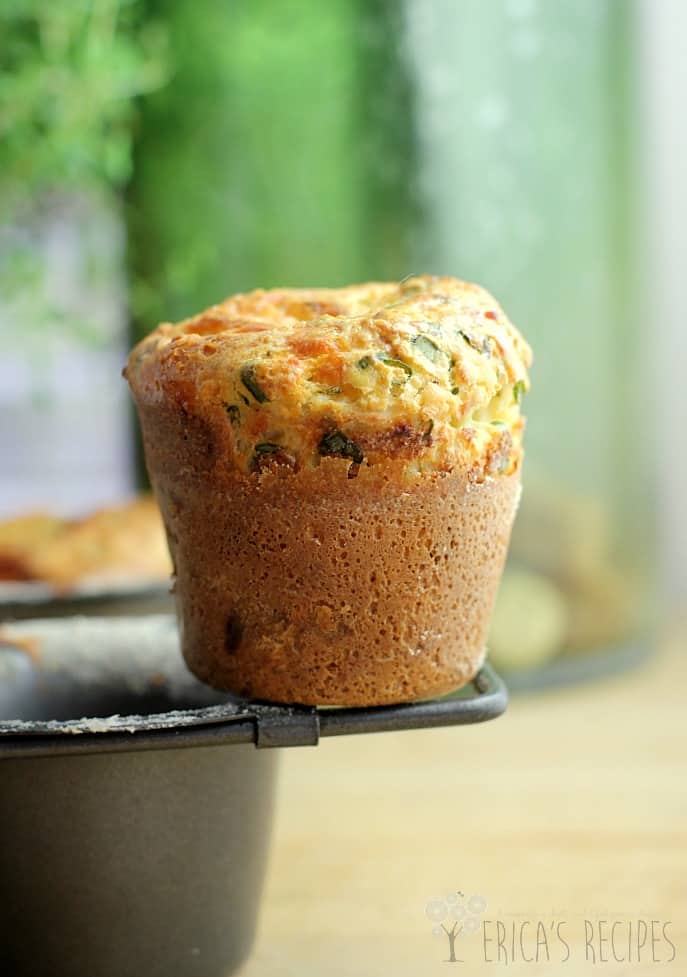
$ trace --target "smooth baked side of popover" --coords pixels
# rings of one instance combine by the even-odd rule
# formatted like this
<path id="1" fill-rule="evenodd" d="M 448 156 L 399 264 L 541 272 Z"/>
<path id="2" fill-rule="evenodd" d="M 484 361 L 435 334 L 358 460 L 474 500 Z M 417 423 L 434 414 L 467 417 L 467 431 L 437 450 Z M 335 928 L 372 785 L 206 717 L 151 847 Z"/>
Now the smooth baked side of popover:
<path id="1" fill-rule="evenodd" d="M 141 420 L 147 464 L 164 519 L 174 563 L 183 653 L 191 670 L 209 684 L 258 699 L 309 704 L 368 705 L 406 701 L 447 692 L 471 680 L 483 661 L 488 627 L 519 496 L 523 424 L 520 401 L 528 386 L 529 347 L 486 290 L 448 277 L 417 276 L 394 284 L 375 283 L 339 289 L 278 289 L 238 295 L 183 323 L 162 325 L 132 351 L 126 371 Z"/>

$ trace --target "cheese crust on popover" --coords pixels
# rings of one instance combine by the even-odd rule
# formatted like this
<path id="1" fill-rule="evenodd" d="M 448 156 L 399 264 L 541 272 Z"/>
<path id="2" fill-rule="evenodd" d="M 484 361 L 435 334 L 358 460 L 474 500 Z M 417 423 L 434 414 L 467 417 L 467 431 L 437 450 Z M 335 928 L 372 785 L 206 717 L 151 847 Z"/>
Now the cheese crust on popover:
<path id="1" fill-rule="evenodd" d="M 405 460 L 407 472 L 466 470 L 484 474 L 509 474 L 518 467 L 521 458 L 523 423 L 519 404 L 529 385 L 530 348 L 491 295 L 481 287 L 450 277 L 419 275 L 397 283 L 370 283 L 335 289 L 270 289 L 238 294 L 183 322 L 162 324 L 131 351 L 126 374 L 139 401 L 172 405 L 208 423 L 237 470 L 250 475 L 277 467 L 294 470 L 316 467 L 325 456 L 349 459 L 348 476 L 355 477 L 362 462 L 371 465 L 390 459 Z"/>

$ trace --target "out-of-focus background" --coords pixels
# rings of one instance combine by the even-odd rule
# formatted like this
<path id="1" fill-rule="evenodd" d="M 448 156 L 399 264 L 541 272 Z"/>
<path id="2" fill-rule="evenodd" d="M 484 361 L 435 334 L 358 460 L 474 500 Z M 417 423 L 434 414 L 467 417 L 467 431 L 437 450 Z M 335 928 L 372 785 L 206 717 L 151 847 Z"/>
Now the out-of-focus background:
<path id="1" fill-rule="evenodd" d="M 40 511 L 70 518 L 120 503 L 145 484 L 122 368 L 128 346 L 162 320 L 183 317 L 238 290 L 277 285 L 336 285 L 430 270 L 478 281 L 491 289 L 534 347 L 536 360 L 528 401 L 526 489 L 490 640 L 491 657 L 515 682 L 565 678 L 571 669 L 602 669 L 637 658 L 650 646 L 656 624 L 683 606 L 687 592 L 687 407 L 683 391 L 687 352 L 681 291 L 687 259 L 687 130 L 684 109 L 687 69 L 679 47 L 687 26 L 687 10 L 680 0 L 364 0 L 204 1 L 201 12 L 195 0 L 8 0 L 0 11 L 0 518 Z"/>

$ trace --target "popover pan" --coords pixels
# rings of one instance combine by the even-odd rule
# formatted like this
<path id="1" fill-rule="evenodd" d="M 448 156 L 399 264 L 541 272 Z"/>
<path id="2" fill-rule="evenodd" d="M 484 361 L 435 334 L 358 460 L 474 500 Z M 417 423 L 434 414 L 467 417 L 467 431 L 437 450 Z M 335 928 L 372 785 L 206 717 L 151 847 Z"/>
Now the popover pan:
<path id="1" fill-rule="evenodd" d="M 60 618 L 3 625 L 0 634 L 0 970 L 9 977 L 227 977 L 246 957 L 252 945 L 269 847 L 279 746 L 316 745 L 320 737 L 479 722 L 497 717 L 507 705 L 506 687 L 487 665 L 469 686 L 452 696 L 405 705 L 356 709 L 277 706 L 246 701 L 208 689 L 191 676 L 182 662 L 174 617 L 160 615 L 137 618 Z"/>

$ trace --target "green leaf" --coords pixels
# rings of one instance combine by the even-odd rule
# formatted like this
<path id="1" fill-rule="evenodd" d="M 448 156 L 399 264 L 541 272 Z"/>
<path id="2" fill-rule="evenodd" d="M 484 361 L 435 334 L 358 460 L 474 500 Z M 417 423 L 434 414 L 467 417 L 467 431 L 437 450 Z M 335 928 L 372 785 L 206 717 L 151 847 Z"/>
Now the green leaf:
<path id="1" fill-rule="evenodd" d="M 256 378 L 254 365 L 247 365 L 242 368 L 241 373 L 241 381 L 244 386 L 252 395 L 258 403 L 262 403 L 269 402 L 269 399 L 261 387 Z"/>
<path id="2" fill-rule="evenodd" d="M 459 334 L 469 346 L 478 352 L 485 354 L 489 354 L 491 352 L 491 348 L 488 337 L 480 337 L 470 334 L 463 330 L 458 330 Z"/>
<path id="3" fill-rule="evenodd" d="M 428 359 L 432 362 L 436 363 L 440 356 L 445 356 L 444 353 L 431 338 L 423 334 L 417 334 L 411 341 L 414 346 Z"/>
<path id="4" fill-rule="evenodd" d="M 328 456 L 348 458 L 359 465 L 363 460 L 363 453 L 359 446 L 353 441 L 345 436 L 341 431 L 335 430 L 324 435 L 320 441 L 318 447 L 318 451 L 321 456 Z"/>
<path id="5" fill-rule="evenodd" d="M 167 76 L 167 26 L 160 21 L 143 23 L 139 4 L 107 0 L 90 3 L 73 0 L 52 3 L 41 0 L 12 0 L 0 6 L 0 34 L 3 43 L 0 64 L 0 171 L 2 175 L 3 206 L 19 208 L 56 188 L 112 192 L 130 177 L 132 166 L 132 138 L 136 97 L 163 85 Z"/>
<path id="6" fill-rule="evenodd" d="M 389 367 L 396 368 L 403 370 L 409 378 L 413 376 L 413 370 L 408 364 L 401 360 L 382 353 L 383 354 L 378 354 L 377 359 Z"/>

